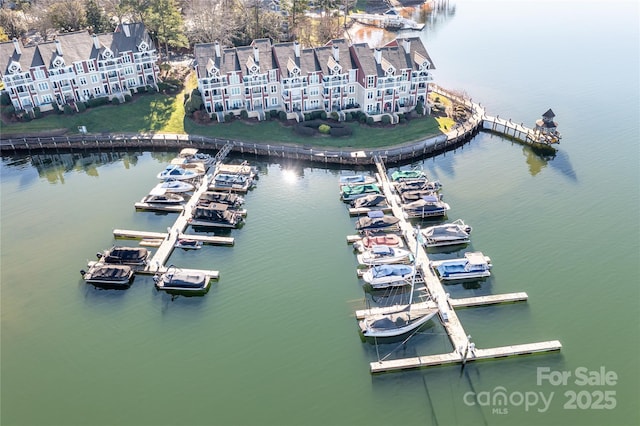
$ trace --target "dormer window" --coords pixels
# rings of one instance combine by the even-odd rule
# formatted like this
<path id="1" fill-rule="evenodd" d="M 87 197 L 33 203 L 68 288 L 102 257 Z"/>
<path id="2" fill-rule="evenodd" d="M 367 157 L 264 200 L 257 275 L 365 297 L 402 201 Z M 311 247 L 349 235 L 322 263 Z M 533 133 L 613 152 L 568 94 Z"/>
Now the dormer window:
<path id="1" fill-rule="evenodd" d="M 147 51 L 149 47 L 147 43 L 144 41 L 142 41 L 138 46 L 138 50 L 141 52 Z"/>
<path id="2" fill-rule="evenodd" d="M 207 73 L 209 77 L 219 77 L 220 75 L 219 69 L 216 66 L 214 62 L 210 57 L 207 64 Z"/>
<path id="3" fill-rule="evenodd" d="M 429 70 L 431 65 L 429 61 L 423 56 L 416 52 L 414 56 L 414 59 L 419 68 L 420 71 L 423 72 Z"/>
<path id="4" fill-rule="evenodd" d="M 396 70 L 394 66 L 384 58 L 382 58 L 381 63 L 382 69 L 384 70 L 385 74 L 387 77 L 395 75 Z"/>
<path id="5" fill-rule="evenodd" d="M 113 52 L 109 49 L 105 49 L 102 54 L 102 57 L 105 59 L 112 58 L 113 56 Z"/>
<path id="6" fill-rule="evenodd" d="M 327 65 L 332 75 L 333 74 L 339 74 L 342 70 L 342 69 L 341 65 L 337 63 L 333 57 L 329 57 Z"/>
<path id="7" fill-rule="evenodd" d="M 294 60 L 290 57 L 288 59 L 287 67 L 289 74 L 290 78 L 292 76 L 299 76 L 300 74 L 300 68 L 296 65 Z"/>
<path id="8" fill-rule="evenodd" d="M 63 59 L 59 56 L 53 60 L 52 64 L 54 68 L 60 68 L 64 66 L 65 64 Z"/>
<path id="9" fill-rule="evenodd" d="M 8 72 L 11 74 L 13 74 L 17 73 L 21 71 L 21 67 L 19 63 L 14 61 L 12 61 L 8 68 Z"/>

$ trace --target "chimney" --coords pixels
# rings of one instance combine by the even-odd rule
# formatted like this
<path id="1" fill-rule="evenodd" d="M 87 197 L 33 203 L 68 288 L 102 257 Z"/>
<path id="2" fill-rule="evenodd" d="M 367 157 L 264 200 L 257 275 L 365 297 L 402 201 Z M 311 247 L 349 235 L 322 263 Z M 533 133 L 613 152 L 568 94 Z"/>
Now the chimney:
<path id="1" fill-rule="evenodd" d="M 55 41 L 56 48 L 58 55 L 63 56 L 63 54 L 61 44 L 59 40 L 57 38 Z"/>
<path id="2" fill-rule="evenodd" d="M 93 42 L 93 44 L 96 49 L 100 49 L 100 44 L 97 35 L 93 34 L 92 36 Z"/>
<path id="3" fill-rule="evenodd" d="M 18 55 L 20 55 L 22 54 L 19 42 L 16 38 L 13 38 L 13 43 L 15 50 Z"/>
<path id="4" fill-rule="evenodd" d="M 122 24 L 122 28 L 124 33 L 126 37 L 130 37 L 130 32 L 128 24 Z"/>
<path id="5" fill-rule="evenodd" d="M 380 64 L 381 62 L 382 57 L 381 54 L 381 50 L 379 49 L 375 49 L 374 52 L 374 57 L 377 64 Z"/>
<path id="6" fill-rule="evenodd" d="M 254 61 L 257 63 L 259 63 L 259 48 L 256 46 L 253 47 L 254 57 Z"/>
<path id="7" fill-rule="evenodd" d="M 403 47 L 405 51 L 406 54 L 410 54 L 410 47 L 411 43 L 409 39 L 408 38 L 404 38 L 406 39 L 403 39 Z"/>
<path id="8" fill-rule="evenodd" d="M 333 56 L 335 61 L 338 62 L 339 62 L 339 47 L 337 45 L 333 45 Z"/>
<path id="9" fill-rule="evenodd" d="M 295 55 L 298 59 L 300 56 L 300 45 L 298 41 L 295 41 L 294 44 L 294 49 Z"/>
<path id="10" fill-rule="evenodd" d="M 214 44 L 215 54 L 217 58 L 220 58 L 221 56 L 220 45 L 218 41 L 217 40 Z"/>

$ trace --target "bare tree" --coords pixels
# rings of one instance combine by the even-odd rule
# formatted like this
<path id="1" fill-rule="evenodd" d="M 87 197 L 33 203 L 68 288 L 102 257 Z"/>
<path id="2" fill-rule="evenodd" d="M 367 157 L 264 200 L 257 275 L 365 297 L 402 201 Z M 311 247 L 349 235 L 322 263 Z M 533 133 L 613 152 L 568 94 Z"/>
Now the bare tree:
<path id="1" fill-rule="evenodd" d="M 192 43 L 207 43 L 217 41 L 224 45 L 231 45 L 233 40 L 239 29 L 235 11 L 239 9 L 239 4 L 234 0 L 192 0 L 190 4 L 185 11 L 185 16 L 186 32 L 189 39 Z"/>

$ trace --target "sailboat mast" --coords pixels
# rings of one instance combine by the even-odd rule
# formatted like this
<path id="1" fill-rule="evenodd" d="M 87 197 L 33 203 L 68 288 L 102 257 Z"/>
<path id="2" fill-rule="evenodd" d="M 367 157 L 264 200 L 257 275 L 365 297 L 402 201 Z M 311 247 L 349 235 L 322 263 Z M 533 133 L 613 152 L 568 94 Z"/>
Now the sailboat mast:
<path id="1" fill-rule="evenodd" d="M 409 302 L 409 307 L 411 306 L 413 298 L 414 290 L 415 279 L 417 272 L 417 258 L 418 250 L 421 238 L 420 234 L 420 230 L 419 226 L 416 226 L 416 245 L 414 257 L 413 262 L 414 269 L 411 284 L 411 290 Z"/>

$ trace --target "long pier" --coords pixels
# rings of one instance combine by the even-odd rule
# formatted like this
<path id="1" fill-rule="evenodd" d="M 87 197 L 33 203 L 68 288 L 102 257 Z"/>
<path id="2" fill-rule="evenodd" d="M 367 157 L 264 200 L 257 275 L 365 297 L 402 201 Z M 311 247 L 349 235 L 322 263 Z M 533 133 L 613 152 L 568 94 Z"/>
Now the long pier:
<path id="1" fill-rule="evenodd" d="M 473 360 L 498 358 L 540 352 L 555 351 L 560 350 L 561 344 L 557 340 L 484 349 L 476 348 L 474 343 L 470 341 L 453 307 L 461 307 L 524 301 L 528 299 L 527 294 L 522 292 L 503 295 L 492 295 L 459 299 L 450 299 L 442 284 L 429 264 L 429 259 L 425 250 L 415 237 L 413 227 L 404 217 L 402 209 L 394 195 L 392 186 L 388 178 L 384 164 L 381 159 L 376 158 L 376 164 L 378 171 L 378 179 L 389 202 L 394 215 L 400 219 L 399 225 L 407 243 L 408 249 L 417 254 L 415 262 L 416 268 L 420 269 L 425 288 L 432 301 L 436 303 L 439 309 L 439 316 L 452 345 L 453 351 L 445 354 L 389 360 L 381 360 L 370 363 L 370 372 L 375 373 L 445 364 L 462 363 Z M 357 317 L 372 312 L 369 310 L 355 312 Z M 393 307 L 381 308 L 382 312 L 386 310 L 393 310 Z"/>

